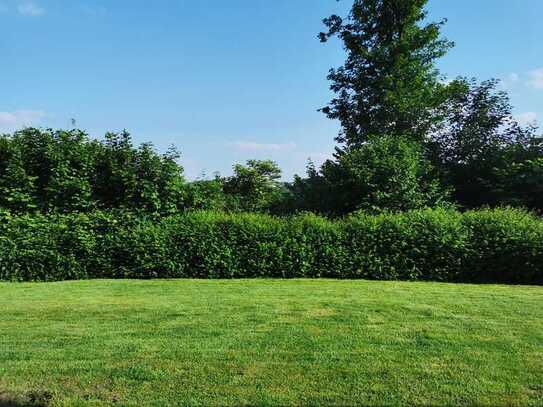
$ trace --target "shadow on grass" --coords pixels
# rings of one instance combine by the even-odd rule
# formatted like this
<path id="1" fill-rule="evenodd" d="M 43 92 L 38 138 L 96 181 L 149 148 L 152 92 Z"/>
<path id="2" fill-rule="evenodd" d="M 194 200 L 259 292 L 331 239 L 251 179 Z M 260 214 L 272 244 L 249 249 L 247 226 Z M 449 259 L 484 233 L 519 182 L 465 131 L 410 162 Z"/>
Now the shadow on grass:
<path id="1" fill-rule="evenodd" d="M 46 407 L 46 405 L 34 404 L 30 402 L 18 401 L 16 400 L 0 399 L 0 407 Z"/>
<path id="2" fill-rule="evenodd" d="M 52 395 L 46 391 L 34 392 L 30 392 L 24 395 L 17 397 L 0 391 L 0 407 L 48 407 L 52 399 Z"/>

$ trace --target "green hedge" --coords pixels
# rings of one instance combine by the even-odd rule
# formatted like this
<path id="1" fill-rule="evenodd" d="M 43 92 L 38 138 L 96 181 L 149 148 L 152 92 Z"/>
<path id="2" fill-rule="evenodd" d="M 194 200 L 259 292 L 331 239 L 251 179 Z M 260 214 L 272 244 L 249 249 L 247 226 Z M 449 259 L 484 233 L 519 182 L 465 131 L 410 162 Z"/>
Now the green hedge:
<path id="1" fill-rule="evenodd" d="M 14 216 L 0 211 L 0 280 L 33 281 L 102 278 L 215 278 L 292 277 L 401 280 L 418 280 L 536 284 L 543 284 L 543 220 L 520 210 L 500 209 L 468 212 L 463 214 L 452 210 L 424 210 L 374 216 L 360 215 L 334 221 L 311 215 L 283 218 L 252 214 L 229 214 L 210 212 L 196 212 L 159 219 L 139 218 L 133 215 L 98 212 L 87 214 Z"/>

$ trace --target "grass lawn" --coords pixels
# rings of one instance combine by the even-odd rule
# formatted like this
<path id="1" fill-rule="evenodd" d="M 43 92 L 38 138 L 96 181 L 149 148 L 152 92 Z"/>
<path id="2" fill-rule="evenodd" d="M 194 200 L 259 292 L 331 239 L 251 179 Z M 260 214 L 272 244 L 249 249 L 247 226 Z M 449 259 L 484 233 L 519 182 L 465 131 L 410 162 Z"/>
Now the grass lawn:
<path id="1" fill-rule="evenodd" d="M 180 280 L 176 281 L 92 281 L 40 284 L 0 284 L 0 406 L 50 405 L 59 406 L 86 405 L 309 405 L 444 405 L 543 406 L 543 287 L 452 285 L 448 284 L 317 280 L 263 280 L 209 281 Z"/>

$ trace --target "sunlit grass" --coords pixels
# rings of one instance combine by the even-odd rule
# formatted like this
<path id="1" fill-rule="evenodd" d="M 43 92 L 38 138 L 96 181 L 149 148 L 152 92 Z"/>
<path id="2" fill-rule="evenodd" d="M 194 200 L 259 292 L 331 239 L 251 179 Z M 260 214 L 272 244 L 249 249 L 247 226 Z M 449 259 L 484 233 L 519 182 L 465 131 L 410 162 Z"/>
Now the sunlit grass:
<path id="1" fill-rule="evenodd" d="M 532 406 L 543 405 L 543 288 L 508 286 L 317 280 L 263 280 L 207 281 L 182 280 L 174 281 L 86 281 L 45 284 L 0 284 L 0 406 L 33 404 L 56 405 L 248 405 L 453 405 Z"/>

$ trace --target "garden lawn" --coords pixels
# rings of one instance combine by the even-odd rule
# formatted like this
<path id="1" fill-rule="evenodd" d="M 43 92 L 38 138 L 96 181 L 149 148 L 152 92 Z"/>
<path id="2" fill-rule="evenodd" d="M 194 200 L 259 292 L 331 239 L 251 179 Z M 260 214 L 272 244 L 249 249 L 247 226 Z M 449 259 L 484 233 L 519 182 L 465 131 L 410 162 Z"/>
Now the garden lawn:
<path id="1" fill-rule="evenodd" d="M 118 280 L 34 284 L 0 283 L 0 406 L 50 405 L 55 406 L 146 405 L 360 405 L 379 406 L 446 405 L 543 406 L 543 287 L 319 280 L 149 281 L 122 281 Z"/>

